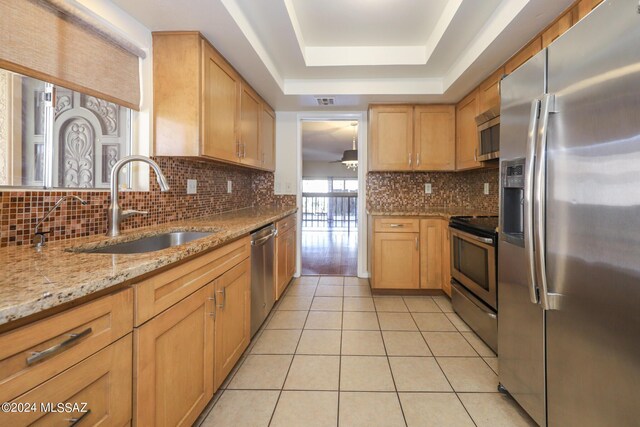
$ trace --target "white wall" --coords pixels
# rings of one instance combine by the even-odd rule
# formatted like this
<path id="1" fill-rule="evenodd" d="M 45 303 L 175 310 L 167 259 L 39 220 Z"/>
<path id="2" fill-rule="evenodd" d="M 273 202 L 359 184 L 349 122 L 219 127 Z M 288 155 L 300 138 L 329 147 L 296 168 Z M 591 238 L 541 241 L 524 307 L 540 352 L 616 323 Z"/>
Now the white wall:
<path id="1" fill-rule="evenodd" d="M 303 168 L 302 173 L 304 178 L 309 177 L 325 177 L 348 178 L 358 178 L 357 170 L 348 169 L 341 163 L 303 160 Z"/>
<path id="2" fill-rule="evenodd" d="M 297 176 L 299 153 L 299 146 L 298 112 L 276 112 L 276 160 L 275 183 L 275 194 L 284 195 L 297 195 Z"/>
<path id="3" fill-rule="evenodd" d="M 132 144 L 132 154 L 151 155 L 153 132 L 152 114 L 153 98 L 153 73 L 152 40 L 151 31 L 131 16 L 108 0 L 65 0 L 72 4 L 84 6 L 89 12 L 101 18 L 106 24 L 145 51 L 147 57 L 140 61 L 141 93 L 141 100 L 140 111 L 134 112 L 132 126 L 133 137 Z M 134 176 L 132 184 L 134 189 L 144 191 L 149 189 L 149 179 L 148 166 L 140 162 L 133 163 L 134 171 Z"/>

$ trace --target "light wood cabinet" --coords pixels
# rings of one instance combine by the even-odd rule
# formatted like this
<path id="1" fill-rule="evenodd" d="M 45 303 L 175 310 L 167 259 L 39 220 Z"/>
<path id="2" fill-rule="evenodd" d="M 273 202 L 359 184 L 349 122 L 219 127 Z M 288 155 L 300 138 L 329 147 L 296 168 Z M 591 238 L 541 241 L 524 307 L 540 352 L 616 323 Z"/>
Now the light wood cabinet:
<path id="1" fill-rule="evenodd" d="M 262 167 L 267 170 L 271 171 L 275 171 L 275 126 L 276 120 L 275 113 L 267 104 L 263 103 L 261 109 L 260 128 L 260 145 L 262 152 Z"/>
<path id="2" fill-rule="evenodd" d="M 581 0 L 577 6 L 577 20 L 581 20 L 583 18 L 597 6 L 603 1 L 601 0 Z"/>
<path id="3" fill-rule="evenodd" d="M 482 163 L 477 160 L 478 140 L 478 134 L 477 125 L 475 119 L 479 114 L 478 90 L 476 89 L 456 105 L 456 170 L 462 170 L 473 169 L 482 167 Z"/>
<path id="4" fill-rule="evenodd" d="M 442 262 L 443 252 L 442 221 L 437 218 L 435 219 L 420 219 L 420 287 L 426 289 L 442 289 Z"/>
<path id="5" fill-rule="evenodd" d="M 250 340 L 250 322 L 251 308 L 250 293 L 251 271 L 251 259 L 247 258 L 217 279 L 215 283 L 215 376 L 214 389 L 218 389 L 233 368 L 248 345 Z"/>
<path id="6" fill-rule="evenodd" d="M 262 145 L 262 114 L 265 109 L 272 111 L 267 104 L 199 32 L 153 32 L 154 88 L 154 155 L 161 156 L 200 157 L 257 168 L 273 169 L 271 163 L 263 164 L 264 159 Z M 275 122 L 265 124 L 265 132 L 272 135 Z M 275 149 L 272 143 L 270 150 Z"/>
<path id="7" fill-rule="evenodd" d="M 214 283 L 203 287 L 135 330 L 134 337 L 136 345 L 135 370 L 136 374 L 135 389 L 135 424 L 139 426 L 187 426 L 193 423 L 213 395 L 214 391 Z"/>
<path id="8" fill-rule="evenodd" d="M 415 161 L 413 170 L 422 171 L 449 171 L 455 169 L 455 107 L 451 105 L 426 105 L 414 107 L 414 141 Z"/>
<path id="9" fill-rule="evenodd" d="M 400 171 L 455 170 L 455 107 L 446 105 L 371 105 L 369 112 L 370 127 L 369 148 L 369 171 Z"/>
<path id="10" fill-rule="evenodd" d="M 413 105 L 375 105 L 370 107 L 369 114 L 369 157 L 368 166 L 370 171 L 396 171 L 411 170 L 413 165 L 413 130 L 414 126 L 413 113 Z"/>
<path id="11" fill-rule="evenodd" d="M 491 109 L 500 107 L 500 82 L 504 74 L 504 67 L 501 67 L 487 78 L 479 87 L 478 93 L 479 111 L 482 113 Z"/>
<path id="12" fill-rule="evenodd" d="M 418 289 L 420 285 L 420 248 L 419 233 L 387 232 L 374 232 L 374 245 L 373 264 L 374 268 L 372 284 L 373 289 Z"/>
<path id="13" fill-rule="evenodd" d="M 510 59 L 506 62 L 505 67 L 505 74 L 510 74 L 521 65 L 542 50 L 542 42 L 540 36 L 532 41 L 526 46 L 517 53 Z"/>
<path id="14" fill-rule="evenodd" d="M 241 78 L 235 71 L 205 40 L 200 40 L 203 52 L 204 74 L 202 83 L 204 95 L 202 117 L 203 117 L 201 142 L 202 146 L 199 155 L 230 162 L 240 162 L 239 131 L 241 96 Z M 155 100 L 158 95 L 154 95 L 154 104 L 163 102 L 162 98 Z M 157 52 L 154 44 L 154 58 L 161 53 Z M 156 133 L 161 130 L 156 124 Z M 162 148 L 157 145 L 156 148 Z"/>
<path id="15" fill-rule="evenodd" d="M 543 49 L 550 45 L 552 42 L 566 32 L 573 24 L 573 15 L 572 11 L 568 11 L 551 25 L 551 26 L 542 33 L 541 38 L 541 46 Z"/>
<path id="16" fill-rule="evenodd" d="M 276 274 L 275 283 L 275 299 L 278 300 L 282 295 L 295 273 L 296 267 L 297 235 L 296 219 L 295 215 L 291 215 L 276 223 L 276 227 L 278 234 L 275 239 L 275 270 Z"/>
<path id="17" fill-rule="evenodd" d="M 122 338 L 38 386 L 16 398 L 13 402 L 37 404 L 37 410 L 30 412 L 0 412 L 0 426 L 29 426 L 79 425 L 123 426 L 131 424 L 132 370 L 132 342 L 131 333 Z M 40 404 L 54 404 L 61 403 L 80 404 L 71 408 L 70 412 L 43 409 Z"/>
<path id="18" fill-rule="evenodd" d="M 450 232 L 448 226 L 449 223 L 448 220 L 441 220 L 442 224 L 443 236 L 442 266 L 442 290 L 449 296 L 451 296 L 451 239 Z"/>
<path id="19" fill-rule="evenodd" d="M 70 309 L 0 335 L 0 401 L 5 402 L 10 400 L 58 374 L 132 331 L 133 309 L 133 293 L 130 288 Z"/>

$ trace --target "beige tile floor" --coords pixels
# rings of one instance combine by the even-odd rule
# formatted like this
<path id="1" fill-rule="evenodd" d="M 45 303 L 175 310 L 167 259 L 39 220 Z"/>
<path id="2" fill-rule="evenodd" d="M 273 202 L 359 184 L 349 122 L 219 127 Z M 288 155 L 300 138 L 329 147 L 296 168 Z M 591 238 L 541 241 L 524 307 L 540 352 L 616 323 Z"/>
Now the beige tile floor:
<path id="1" fill-rule="evenodd" d="M 272 312 L 229 377 L 218 392 L 201 418 L 201 426 L 213 427 L 278 426 L 480 426 L 535 426 L 533 422 L 512 399 L 497 392 L 498 379 L 497 375 L 498 363 L 496 356 L 453 311 L 449 299 L 443 296 L 429 297 L 372 296 L 366 281 L 352 277 L 304 276 L 294 281 Z"/>

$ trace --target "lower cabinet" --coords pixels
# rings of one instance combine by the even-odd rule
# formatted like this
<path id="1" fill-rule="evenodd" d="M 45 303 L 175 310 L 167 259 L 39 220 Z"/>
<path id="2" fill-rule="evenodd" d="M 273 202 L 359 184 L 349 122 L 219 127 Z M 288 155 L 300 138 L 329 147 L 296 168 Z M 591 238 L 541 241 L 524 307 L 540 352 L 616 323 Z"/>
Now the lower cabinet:
<path id="1" fill-rule="evenodd" d="M 11 404 L 37 404 L 37 409 L 27 412 L 0 412 L 0 426 L 24 426 L 81 425 L 122 426 L 129 425 L 131 420 L 132 371 L 132 338 L 130 333 L 96 353 L 13 400 Z M 55 405 L 59 403 L 68 403 L 72 406 L 60 408 Z"/>
<path id="2" fill-rule="evenodd" d="M 382 289 L 418 289 L 420 285 L 420 248 L 419 233 L 389 232 L 374 232 L 374 246 L 373 263 L 374 269 L 372 287 Z"/>
<path id="3" fill-rule="evenodd" d="M 251 262 L 248 258 L 225 273 L 215 281 L 215 360 L 214 389 L 218 389 L 232 369 L 250 342 L 250 319 L 251 303 L 250 298 Z"/>
<path id="4" fill-rule="evenodd" d="M 276 253 L 275 258 L 275 270 L 276 274 L 275 283 L 275 299 L 278 300 L 284 292 L 295 273 L 296 267 L 297 234 L 296 231 L 295 215 L 291 215 L 275 224 L 278 230 L 278 234 L 275 240 L 275 249 Z"/>
<path id="5" fill-rule="evenodd" d="M 210 283 L 160 314 L 134 331 L 136 346 L 135 415 L 135 425 L 140 426 L 191 426 L 214 394 L 214 283 Z"/>
<path id="6" fill-rule="evenodd" d="M 442 289 L 449 295 L 450 265 L 450 247 L 448 227 L 448 220 L 440 218 L 434 218 L 386 217 L 372 217 L 369 224 L 373 224 L 370 231 L 370 270 L 372 274 L 371 281 L 373 289 Z"/>

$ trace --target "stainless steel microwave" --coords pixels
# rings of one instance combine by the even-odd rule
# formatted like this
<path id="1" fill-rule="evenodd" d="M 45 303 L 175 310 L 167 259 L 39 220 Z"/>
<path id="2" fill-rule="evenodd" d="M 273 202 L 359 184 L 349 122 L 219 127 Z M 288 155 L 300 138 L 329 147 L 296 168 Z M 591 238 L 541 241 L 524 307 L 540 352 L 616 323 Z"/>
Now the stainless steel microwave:
<path id="1" fill-rule="evenodd" d="M 500 113 L 499 108 L 495 107 L 483 113 L 475 118 L 478 128 L 478 154 L 477 158 L 481 161 L 486 161 L 499 158 L 500 146 Z"/>

